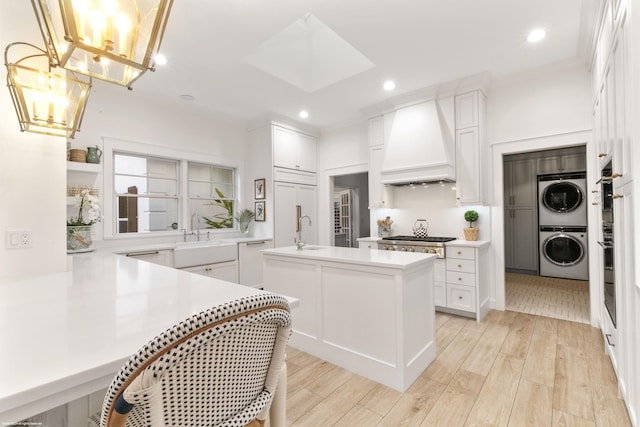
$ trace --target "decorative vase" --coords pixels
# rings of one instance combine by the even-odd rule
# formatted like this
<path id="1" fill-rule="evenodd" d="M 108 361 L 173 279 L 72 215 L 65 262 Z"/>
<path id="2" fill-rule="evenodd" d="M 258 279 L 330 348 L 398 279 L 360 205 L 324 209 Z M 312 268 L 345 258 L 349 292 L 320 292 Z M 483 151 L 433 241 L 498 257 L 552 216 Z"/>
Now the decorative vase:
<path id="1" fill-rule="evenodd" d="M 94 147 L 87 147 L 88 152 L 87 153 L 86 158 L 86 162 L 88 163 L 99 164 L 102 155 L 102 151 L 97 145 Z"/>
<path id="2" fill-rule="evenodd" d="M 470 241 L 477 241 L 478 239 L 479 229 L 477 228 L 464 228 L 464 230 L 465 240 Z"/>
<path id="3" fill-rule="evenodd" d="M 249 227 L 250 223 L 240 222 L 239 224 L 239 228 L 241 233 L 246 236 L 249 232 Z"/>
<path id="4" fill-rule="evenodd" d="M 92 226 L 90 225 L 84 225 L 82 226 L 67 226 L 67 253 L 73 253 L 88 252 L 93 250 L 91 234 Z"/>

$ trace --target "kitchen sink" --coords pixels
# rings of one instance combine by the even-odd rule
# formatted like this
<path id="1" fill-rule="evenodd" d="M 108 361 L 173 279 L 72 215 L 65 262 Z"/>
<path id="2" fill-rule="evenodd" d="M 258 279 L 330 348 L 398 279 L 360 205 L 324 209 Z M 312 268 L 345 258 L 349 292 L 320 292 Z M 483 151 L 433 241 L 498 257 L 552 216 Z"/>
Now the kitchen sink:
<path id="1" fill-rule="evenodd" d="M 174 251 L 174 268 L 180 268 L 211 264 L 237 260 L 237 246 L 235 243 L 219 241 L 205 241 L 199 242 L 176 243 Z"/>

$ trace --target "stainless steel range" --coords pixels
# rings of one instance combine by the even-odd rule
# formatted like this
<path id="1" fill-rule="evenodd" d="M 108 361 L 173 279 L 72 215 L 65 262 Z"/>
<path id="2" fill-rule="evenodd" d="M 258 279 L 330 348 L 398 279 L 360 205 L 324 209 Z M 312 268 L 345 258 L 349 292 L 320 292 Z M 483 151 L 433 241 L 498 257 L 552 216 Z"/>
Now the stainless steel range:
<path id="1" fill-rule="evenodd" d="M 411 252 L 434 254 L 439 258 L 445 258 L 445 242 L 456 240 L 456 237 L 433 237 L 429 236 L 422 238 L 418 238 L 414 236 L 391 236 L 389 237 L 384 237 L 379 245 L 379 249 L 385 250 Z"/>

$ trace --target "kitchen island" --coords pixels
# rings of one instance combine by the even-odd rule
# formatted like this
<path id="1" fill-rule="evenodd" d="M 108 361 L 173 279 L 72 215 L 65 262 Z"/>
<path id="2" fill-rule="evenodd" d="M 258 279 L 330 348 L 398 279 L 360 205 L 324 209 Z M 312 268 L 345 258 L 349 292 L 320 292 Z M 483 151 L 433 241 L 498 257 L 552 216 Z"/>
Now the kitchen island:
<path id="1" fill-rule="evenodd" d="M 435 314 L 433 295 L 434 255 L 385 251 L 366 251 L 358 249 L 314 246 L 298 250 L 295 246 L 263 250 L 263 267 L 264 289 L 300 299 L 300 305 L 293 314 L 293 330 L 289 345 L 399 391 L 405 391 L 435 358 L 434 324 Z"/>

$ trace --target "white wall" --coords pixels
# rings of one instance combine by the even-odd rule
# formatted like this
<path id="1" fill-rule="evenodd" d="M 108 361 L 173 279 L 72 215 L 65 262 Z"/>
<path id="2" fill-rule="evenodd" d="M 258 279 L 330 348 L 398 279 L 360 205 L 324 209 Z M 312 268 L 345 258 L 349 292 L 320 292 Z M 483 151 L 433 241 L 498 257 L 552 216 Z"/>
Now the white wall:
<path id="1" fill-rule="evenodd" d="M 3 83 L 0 89 L 0 171 L 0 240 L 0 278 L 33 275 L 66 270 L 66 236 L 65 232 L 66 212 L 65 200 L 66 160 L 66 139 L 19 132 L 18 122 L 6 84 L 6 68 L 1 66 L 0 79 Z M 34 14 L 30 2 L 6 2 L 0 15 L 0 45 L 3 49 L 9 43 L 21 41 L 42 45 Z M 33 247 L 28 249 L 6 249 L 5 234 L 7 229 L 26 229 L 32 231 Z M 20 57 L 10 56 L 9 61 L 17 61 Z"/>
<path id="2" fill-rule="evenodd" d="M 516 74 L 492 82 L 487 95 L 487 139 L 490 144 L 591 129 L 591 91 L 590 74 L 586 66 L 580 59 L 570 59 L 539 68 Z"/>

